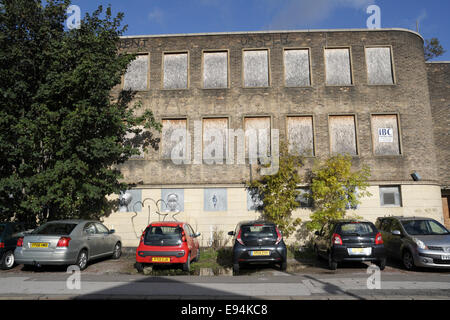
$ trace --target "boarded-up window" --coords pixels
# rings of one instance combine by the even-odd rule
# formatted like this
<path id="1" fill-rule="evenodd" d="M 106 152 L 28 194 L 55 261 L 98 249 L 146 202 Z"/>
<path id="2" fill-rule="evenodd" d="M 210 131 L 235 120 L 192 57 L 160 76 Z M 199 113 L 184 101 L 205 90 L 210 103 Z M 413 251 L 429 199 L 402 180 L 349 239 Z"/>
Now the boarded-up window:
<path id="1" fill-rule="evenodd" d="M 182 157 L 181 152 L 183 152 L 182 148 L 180 148 L 180 144 L 185 143 L 187 138 L 187 119 L 162 119 L 162 140 L 161 138 L 162 145 L 162 159 L 172 159 L 172 152 L 177 152 L 176 157 Z M 184 132 L 184 137 L 182 136 Z"/>
<path id="2" fill-rule="evenodd" d="M 247 157 L 253 159 L 256 157 L 260 158 L 261 157 L 270 156 L 270 134 L 271 124 L 270 117 L 248 117 L 244 121 L 245 123 L 244 127 L 246 136 L 245 140 L 246 148 L 246 153 Z"/>
<path id="3" fill-rule="evenodd" d="M 398 207 L 402 206 L 401 194 L 399 186 L 381 186 L 379 187 L 380 193 L 380 206 Z"/>
<path id="4" fill-rule="evenodd" d="M 164 89 L 184 89 L 188 88 L 188 53 L 165 53 L 164 56 Z"/>
<path id="5" fill-rule="evenodd" d="M 149 58 L 148 53 L 144 55 L 138 55 L 135 60 L 134 60 L 129 64 L 126 72 L 124 76 L 124 83 L 123 90 L 142 91 L 149 89 L 148 80 L 149 62 Z"/>
<path id="6" fill-rule="evenodd" d="M 266 50 L 252 50 L 243 52 L 244 76 L 244 87 L 265 87 L 269 86 L 269 74 L 268 51 Z"/>
<path id="7" fill-rule="evenodd" d="M 355 126 L 355 117 L 352 115 L 341 115 L 337 116 L 330 116 L 329 119 L 330 141 L 330 146 L 332 154 L 344 154 L 357 155 L 356 133 Z"/>
<path id="8" fill-rule="evenodd" d="M 205 52 L 203 56 L 204 61 L 203 70 L 203 74 L 204 88 L 228 88 L 228 52 Z"/>
<path id="9" fill-rule="evenodd" d="M 293 87 L 310 86 L 311 83 L 310 78 L 309 49 L 290 49 L 284 51 L 284 61 L 285 81 L 285 85 L 289 87 Z"/>
<path id="10" fill-rule="evenodd" d="M 372 115 L 371 119 L 372 123 L 372 137 L 374 152 L 374 154 L 379 155 L 398 155 L 401 153 L 400 148 L 399 137 L 398 122 L 397 115 Z"/>
<path id="11" fill-rule="evenodd" d="M 203 158 L 206 162 L 215 160 L 222 164 L 227 155 L 227 142 L 228 118 L 204 118 L 203 121 Z"/>
<path id="12" fill-rule="evenodd" d="M 287 119 L 287 133 L 289 145 L 289 153 L 294 154 L 309 156 L 314 156 L 314 145 L 313 124 L 313 120 L 312 116 L 289 116 Z"/>
<path id="13" fill-rule="evenodd" d="M 139 154 L 135 155 L 133 155 L 129 158 L 134 159 L 144 159 L 145 157 L 144 148 L 148 148 L 148 140 L 151 136 L 151 133 L 146 129 L 142 126 L 138 126 L 132 129 L 134 130 L 140 130 L 140 132 L 138 131 L 138 133 L 134 132 L 128 132 L 125 136 L 125 144 L 133 147 L 139 149 Z"/>
<path id="14" fill-rule="evenodd" d="M 350 56 L 350 50 L 347 48 L 343 48 L 339 49 L 325 49 L 326 82 L 327 85 L 351 85 L 352 83 L 351 69 Z"/>
<path id="15" fill-rule="evenodd" d="M 393 72 L 391 54 L 391 49 L 388 47 L 377 47 L 375 48 L 366 48 L 366 58 L 368 77 L 368 83 L 372 85 L 389 85 L 394 83 L 393 76 Z"/>

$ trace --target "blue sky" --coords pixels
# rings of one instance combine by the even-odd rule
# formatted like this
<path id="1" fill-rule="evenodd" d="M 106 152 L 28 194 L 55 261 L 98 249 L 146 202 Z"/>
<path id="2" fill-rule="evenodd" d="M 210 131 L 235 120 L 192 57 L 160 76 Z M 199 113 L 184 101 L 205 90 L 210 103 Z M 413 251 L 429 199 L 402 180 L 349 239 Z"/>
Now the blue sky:
<path id="1" fill-rule="evenodd" d="M 121 12 L 125 13 L 124 24 L 128 25 L 127 35 L 190 33 L 247 31 L 278 30 L 328 29 L 351 28 L 366 28 L 366 21 L 369 16 L 366 12 L 366 8 L 371 4 L 377 4 L 381 9 L 381 28 L 404 28 L 416 30 L 416 21 L 419 21 L 419 31 L 426 40 L 436 36 L 447 51 L 444 55 L 434 60 L 450 60 L 450 20 L 448 16 L 450 9 L 450 1 L 446 0 L 326 0 L 127 0 L 73 0 L 72 4 L 78 5 L 81 9 L 82 14 L 94 11 L 100 3 L 105 6 L 111 4 L 114 13 Z"/>

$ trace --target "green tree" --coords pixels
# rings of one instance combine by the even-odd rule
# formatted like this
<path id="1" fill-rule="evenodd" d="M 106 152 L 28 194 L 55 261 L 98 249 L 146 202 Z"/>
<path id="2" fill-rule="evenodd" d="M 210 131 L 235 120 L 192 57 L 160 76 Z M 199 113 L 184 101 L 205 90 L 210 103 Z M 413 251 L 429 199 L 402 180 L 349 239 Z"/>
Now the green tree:
<path id="1" fill-rule="evenodd" d="M 424 53 L 426 62 L 442 55 L 446 52 L 440 43 L 440 41 L 436 38 L 433 38 L 425 40 Z"/>
<path id="2" fill-rule="evenodd" d="M 368 186 L 368 180 L 370 176 L 370 168 L 364 165 L 361 170 L 352 170 L 352 165 L 351 156 L 347 155 L 335 155 L 324 160 L 316 162 L 311 173 L 311 196 L 314 202 L 314 209 L 310 216 L 311 220 L 306 223 L 308 230 L 315 230 L 319 229 L 328 221 L 336 219 L 342 219 L 346 217 L 346 207 L 356 207 L 360 202 L 359 198 L 372 195 L 366 189 Z"/>
<path id="3" fill-rule="evenodd" d="M 118 54 L 117 45 L 126 27 L 121 27 L 122 13 L 113 17 L 109 6 L 104 12 L 101 6 L 91 14 L 86 14 L 82 20 L 80 29 L 65 29 L 66 9 L 70 4 L 70 0 L 48 0 L 44 6 L 40 0 L 0 0 L 0 216 L 2 220 L 15 219 L 31 223 L 63 218 L 98 218 L 109 213 L 114 204 L 106 197 L 129 187 L 120 182 L 121 174 L 115 167 L 139 152 L 139 145 L 157 147 L 157 141 L 150 132 L 160 129 L 160 124 L 156 122 L 150 110 L 137 112 L 139 104 L 130 106 L 133 96 L 132 92 L 123 92 L 114 98 L 110 91 L 121 82 L 121 76 L 135 56 L 127 54 Z M 146 135 L 137 146 L 126 138 L 131 133 L 143 136 L 144 130 L 138 128 L 147 128 Z"/>
<path id="4" fill-rule="evenodd" d="M 299 174 L 299 169 L 304 165 L 301 157 L 295 155 L 289 154 L 286 144 L 280 144 L 279 165 L 278 171 L 272 175 L 265 175 L 253 181 L 247 182 L 247 188 L 250 190 L 253 197 L 259 199 L 262 203 L 261 210 L 263 218 L 269 221 L 276 223 L 285 237 L 289 237 L 294 232 L 302 220 L 298 218 L 296 219 L 292 218 L 292 211 L 300 206 L 296 199 L 299 195 L 298 187 L 302 180 Z"/>

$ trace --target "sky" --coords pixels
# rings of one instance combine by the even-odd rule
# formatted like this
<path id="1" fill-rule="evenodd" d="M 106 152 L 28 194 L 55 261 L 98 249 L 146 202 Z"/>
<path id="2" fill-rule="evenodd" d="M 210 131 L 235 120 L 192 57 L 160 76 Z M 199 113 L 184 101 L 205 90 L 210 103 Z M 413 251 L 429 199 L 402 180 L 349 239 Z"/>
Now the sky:
<path id="1" fill-rule="evenodd" d="M 450 61 L 450 20 L 448 16 L 450 9 L 450 0 L 301 0 L 72 0 L 72 4 L 80 6 L 82 16 L 86 13 L 91 13 L 100 5 L 106 6 L 111 5 L 113 13 L 123 12 L 125 16 L 123 22 L 128 28 L 124 35 L 145 35 L 191 33 L 254 31 L 281 30 L 287 30 L 361 28 L 367 28 L 367 20 L 371 14 L 366 12 L 368 6 L 374 4 L 381 8 L 381 28 L 404 28 L 416 31 L 416 21 L 419 25 L 419 32 L 426 40 L 437 36 L 447 53 L 433 60 L 438 61 Z"/>

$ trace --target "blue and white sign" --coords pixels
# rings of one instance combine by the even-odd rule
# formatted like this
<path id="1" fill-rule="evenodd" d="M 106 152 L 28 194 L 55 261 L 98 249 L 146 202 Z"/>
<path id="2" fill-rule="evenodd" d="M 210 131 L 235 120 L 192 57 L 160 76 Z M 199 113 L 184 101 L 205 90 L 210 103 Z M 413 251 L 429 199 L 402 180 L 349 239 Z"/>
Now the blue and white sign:
<path id="1" fill-rule="evenodd" d="M 378 132 L 379 142 L 392 142 L 394 141 L 393 134 L 393 128 L 378 128 Z"/>

